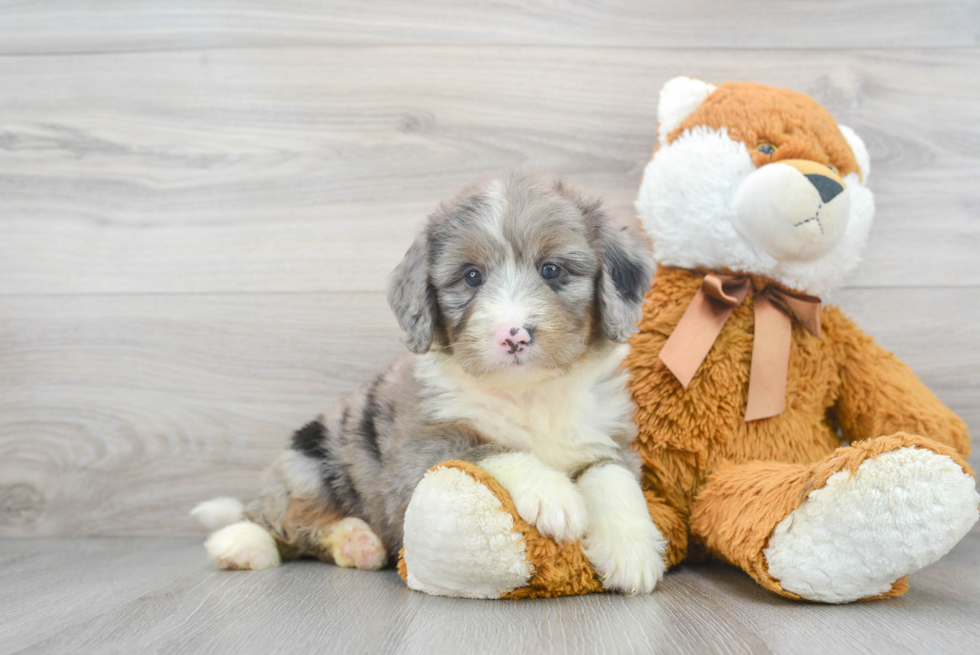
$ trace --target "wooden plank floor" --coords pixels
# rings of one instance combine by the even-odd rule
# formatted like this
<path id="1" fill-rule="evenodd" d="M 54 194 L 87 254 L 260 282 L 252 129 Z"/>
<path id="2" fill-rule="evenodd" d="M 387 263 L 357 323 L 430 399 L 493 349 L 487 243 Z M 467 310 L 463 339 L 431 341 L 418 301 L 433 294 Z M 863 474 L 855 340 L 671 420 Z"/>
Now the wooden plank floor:
<path id="1" fill-rule="evenodd" d="M 739 573 L 723 568 L 681 569 L 648 599 L 603 596 L 532 603 L 473 603 L 412 594 L 390 573 L 370 575 L 306 563 L 266 572 L 234 574 L 213 572 L 200 549 L 201 530 L 186 515 L 195 502 L 219 494 L 251 497 L 261 471 L 296 427 L 372 375 L 403 349 L 383 295 L 383 282 L 429 210 L 466 180 L 506 167 L 528 166 L 565 175 L 603 195 L 617 219 L 629 224 L 639 178 L 655 142 L 656 93 L 668 78 L 684 73 L 712 81 L 744 78 L 808 92 L 867 140 L 878 212 L 863 264 L 831 299 L 912 368 L 980 434 L 980 123 L 980 4 L 975 0 L 746 0 L 739 2 L 648 0 L 375 0 L 74 0 L 67 2 L 0 2 L 0 539 L 0 632 L 0 652 L 288 652 L 306 650 L 421 652 L 975 652 L 980 651 L 980 535 L 975 531 L 943 561 L 914 577 L 912 592 L 896 601 L 837 608 L 790 603 L 764 593 Z"/>
<path id="2" fill-rule="evenodd" d="M 975 530 L 943 560 L 912 577 L 912 589 L 902 598 L 886 602 L 836 606 L 794 603 L 765 592 L 741 572 L 721 566 L 682 567 L 668 574 L 654 594 L 643 597 L 604 595 L 530 601 L 476 601 L 433 597 L 408 590 L 393 571 L 363 572 L 307 561 L 259 572 L 221 572 L 210 567 L 199 541 L 185 538 L 0 540 L 0 655 L 16 653 L 236 653 L 424 653 L 432 655 L 467 653 L 659 653 L 791 654 L 836 653 L 931 653 L 975 655 L 980 644 L 980 530 Z"/>

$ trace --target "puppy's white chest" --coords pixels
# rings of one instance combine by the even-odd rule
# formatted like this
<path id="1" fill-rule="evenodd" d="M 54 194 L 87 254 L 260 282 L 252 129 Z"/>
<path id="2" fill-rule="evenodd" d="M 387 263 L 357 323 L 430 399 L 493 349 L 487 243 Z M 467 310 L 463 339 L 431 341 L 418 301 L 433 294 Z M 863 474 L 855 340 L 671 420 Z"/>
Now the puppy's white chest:
<path id="1" fill-rule="evenodd" d="M 523 387 L 517 392 L 494 386 L 483 386 L 477 381 L 459 379 L 421 358 L 416 370 L 417 379 L 426 387 L 425 411 L 436 420 L 468 420 L 483 434 L 495 442 L 517 450 L 533 453 L 545 463 L 560 470 L 571 471 L 598 459 L 619 458 L 619 445 L 615 438 L 632 432 L 632 405 L 626 386 L 626 373 L 619 368 L 624 352 L 616 352 L 612 358 L 586 364 L 562 377 Z"/>
<path id="2" fill-rule="evenodd" d="M 566 394 L 542 395 L 526 399 L 513 404 L 506 402 L 487 407 L 490 411 L 483 420 L 489 427 L 491 415 L 504 417 L 497 431 L 489 436 L 503 444 L 520 450 L 532 452 L 548 465 L 563 470 L 571 470 L 591 461 L 616 456 L 617 446 L 610 433 L 611 426 L 603 420 L 601 408 L 605 399 L 597 398 L 593 390 L 582 389 L 577 393 L 573 390 Z"/>

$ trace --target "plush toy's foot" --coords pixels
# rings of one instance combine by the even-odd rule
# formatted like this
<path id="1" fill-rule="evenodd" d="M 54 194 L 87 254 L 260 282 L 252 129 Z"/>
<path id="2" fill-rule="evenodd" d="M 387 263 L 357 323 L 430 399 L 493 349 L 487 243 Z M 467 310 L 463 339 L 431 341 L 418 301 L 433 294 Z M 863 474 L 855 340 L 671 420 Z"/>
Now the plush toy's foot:
<path id="1" fill-rule="evenodd" d="M 404 525 L 404 546 L 398 571 L 411 588 L 431 594 L 477 598 L 516 598 L 573 595 L 602 590 L 602 585 L 577 542 L 558 543 L 544 536 L 520 516 L 510 496 L 495 478 L 478 466 L 459 461 L 441 463 L 429 471 L 416 489 L 406 513 Z"/>
<path id="2" fill-rule="evenodd" d="M 429 471 L 417 487 L 405 515 L 404 527 L 403 576 L 410 588 L 436 595 L 482 598 L 499 598 L 504 594 L 527 584 L 531 576 L 523 535 L 515 530 L 515 520 L 505 509 L 497 496 L 463 467 L 441 466 Z"/>
<path id="3" fill-rule="evenodd" d="M 977 520 L 979 499 L 966 461 L 952 448 L 920 436 L 899 433 L 842 446 L 823 460 L 807 465 L 760 461 L 724 465 L 714 472 L 694 503 L 690 524 L 691 534 L 713 554 L 742 568 L 765 588 L 789 598 L 836 603 L 901 595 L 909 588 L 904 577 L 943 556 L 967 533 Z"/>
<path id="4" fill-rule="evenodd" d="M 387 562 L 387 552 L 381 540 L 362 519 L 347 517 L 336 522 L 327 529 L 320 541 L 322 550 L 328 552 L 336 565 L 347 568 L 355 568 L 365 570 L 376 570 L 382 568 Z"/>
<path id="5" fill-rule="evenodd" d="M 271 534 L 255 523 L 242 521 L 223 528 L 211 534 L 205 543 L 205 547 L 212 561 L 222 569 L 262 569 L 275 567 L 280 564 L 280 557 L 276 543 Z"/>
<path id="6" fill-rule="evenodd" d="M 980 500 L 971 477 L 949 457 L 925 449 L 906 447 L 865 460 L 854 472 L 843 470 L 833 474 L 822 487 L 811 492 L 806 501 L 777 525 L 764 552 L 770 574 L 780 582 L 782 588 L 805 599 L 831 603 L 841 603 L 887 594 L 898 580 L 937 560 L 950 550 L 970 529 L 977 520 Z"/>

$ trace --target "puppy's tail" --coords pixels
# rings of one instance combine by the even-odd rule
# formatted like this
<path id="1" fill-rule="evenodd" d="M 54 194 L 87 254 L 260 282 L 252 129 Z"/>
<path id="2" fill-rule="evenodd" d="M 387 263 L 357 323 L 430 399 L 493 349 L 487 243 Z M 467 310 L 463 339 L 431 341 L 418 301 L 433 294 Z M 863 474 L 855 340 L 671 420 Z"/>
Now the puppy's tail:
<path id="1" fill-rule="evenodd" d="M 243 503 L 236 499 L 229 497 L 219 497 L 199 504 L 189 513 L 212 532 L 241 521 L 245 518 Z"/>

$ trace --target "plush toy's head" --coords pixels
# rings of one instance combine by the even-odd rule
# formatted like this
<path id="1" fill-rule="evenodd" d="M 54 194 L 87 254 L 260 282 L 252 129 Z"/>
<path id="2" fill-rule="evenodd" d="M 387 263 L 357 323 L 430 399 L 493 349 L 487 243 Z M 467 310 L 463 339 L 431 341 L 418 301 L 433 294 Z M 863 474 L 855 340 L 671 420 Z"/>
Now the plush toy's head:
<path id="1" fill-rule="evenodd" d="M 797 92 L 751 83 L 730 82 L 717 86 L 681 76 L 668 82 L 662 89 L 658 108 L 659 146 L 646 169 L 637 204 L 640 219 L 651 238 L 657 263 L 688 268 L 724 269 L 767 276 L 791 288 L 817 295 L 823 295 L 857 264 L 874 216 L 873 196 L 866 186 L 871 165 L 865 145 L 851 129 L 837 123 L 824 108 L 807 96 Z"/>

